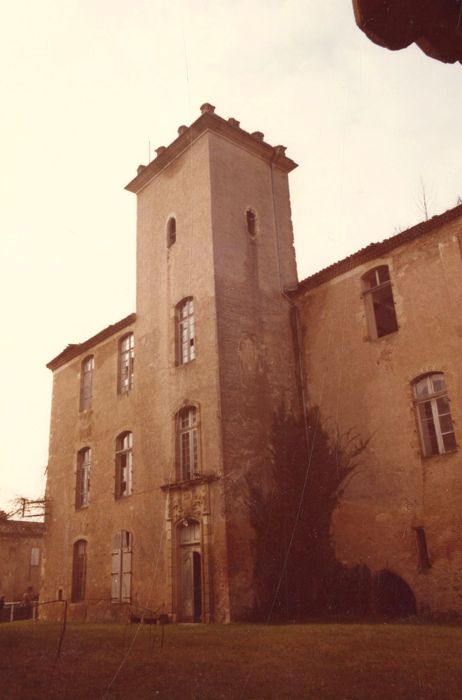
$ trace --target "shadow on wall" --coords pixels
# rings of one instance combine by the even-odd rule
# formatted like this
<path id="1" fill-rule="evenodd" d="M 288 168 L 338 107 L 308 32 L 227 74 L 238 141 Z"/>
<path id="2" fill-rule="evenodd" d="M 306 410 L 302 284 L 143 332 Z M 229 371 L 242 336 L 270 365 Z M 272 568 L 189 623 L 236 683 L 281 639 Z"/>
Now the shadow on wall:
<path id="1" fill-rule="evenodd" d="M 407 616 L 416 613 L 416 601 L 411 589 L 401 578 L 386 570 L 373 577 L 366 566 L 347 567 L 336 560 L 330 534 L 332 515 L 349 481 L 361 471 L 361 456 L 369 442 L 353 430 L 331 437 L 321 426 L 319 411 L 315 406 L 308 414 L 308 446 L 303 428 L 281 408 L 274 415 L 271 440 L 274 459 L 271 468 L 272 488 L 265 493 L 259 485 L 264 481 L 253 474 L 247 478 L 247 508 L 255 532 L 254 551 L 254 579 L 255 605 L 248 618 L 259 622 L 301 620 L 311 617 L 351 616 L 358 617 L 374 614 L 389 617 Z"/>

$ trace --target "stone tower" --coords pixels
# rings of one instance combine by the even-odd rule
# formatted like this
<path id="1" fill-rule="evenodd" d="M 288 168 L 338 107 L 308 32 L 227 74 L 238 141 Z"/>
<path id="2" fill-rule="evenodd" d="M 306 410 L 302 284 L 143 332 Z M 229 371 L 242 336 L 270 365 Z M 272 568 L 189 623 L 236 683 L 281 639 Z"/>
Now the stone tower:
<path id="1" fill-rule="evenodd" d="M 77 589 L 74 617 L 96 617 L 116 611 L 118 580 L 128 582 L 117 602 L 166 613 L 178 621 L 226 621 L 243 619 L 254 609 L 254 538 L 247 499 L 248 483 L 267 489 L 276 450 L 273 426 L 277 412 L 298 416 L 298 385 L 290 303 L 283 290 L 297 285 L 287 173 L 296 167 L 281 146 L 268 146 L 260 132 L 246 133 L 235 119 L 224 120 L 206 103 L 190 128 L 182 126 L 174 143 L 156 150 L 156 159 L 139 170 L 126 189 L 137 194 L 137 313 L 81 345 L 72 346 L 50 363 L 55 375 L 48 487 L 51 506 L 45 576 L 49 596 L 60 587 L 69 598 Z M 91 486 L 88 501 L 74 508 L 76 476 L 91 446 Z M 92 410 L 82 410 L 82 389 L 90 367 L 93 377 Z M 73 578 L 85 558 L 85 596 Z M 110 598 L 112 574 L 112 605 L 95 609 L 85 599 Z M 64 559 L 67 573 L 60 578 L 54 569 Z M 57 489 L 68 494 L 64 504 L 57 499 Z"/>

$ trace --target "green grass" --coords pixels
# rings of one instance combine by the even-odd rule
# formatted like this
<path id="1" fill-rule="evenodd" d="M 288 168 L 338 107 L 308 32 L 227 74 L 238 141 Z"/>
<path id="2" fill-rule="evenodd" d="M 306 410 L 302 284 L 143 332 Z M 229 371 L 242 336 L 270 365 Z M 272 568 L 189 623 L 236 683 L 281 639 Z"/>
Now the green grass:
<path id="1" fill-rule="evenodd" d="M 49 698 L 70 699 L 114 698 L 132 700 L 139 698 L 178 700 L 264 699 L 281 700 L 314 699 L 357 700 L 462 698 L 462 628 L 450 626 L 395 624 L 314 624 L 283 626 L 233 625 L 192 625 L 166 626 L 164 644 L 161 649 L 160 627 L 84 624 L 68 624 L 60 659 L 52 673 L 60 631 L 59 624 L 32 622 L 3 623 L 0 627 L 0 696 L 1 700 Z M 125 658 L 120 672 L 112 683 L 114 675 Z"/>

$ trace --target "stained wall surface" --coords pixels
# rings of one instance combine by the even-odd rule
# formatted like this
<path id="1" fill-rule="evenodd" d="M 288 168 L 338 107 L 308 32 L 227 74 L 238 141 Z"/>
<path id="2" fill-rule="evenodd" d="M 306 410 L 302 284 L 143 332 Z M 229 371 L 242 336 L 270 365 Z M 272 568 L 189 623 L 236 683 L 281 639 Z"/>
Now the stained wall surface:
<path id="1" fill-rule="evenodd" d="M 0 595 L 4 596 L 6 601 L 22 601 L 24 593 L 28 592 L 33 596 L 38 595 L 40 582 L 40 569 L 42 564 L 43 542 L 43 523 L 19 521 L 0 519 Z"/>
<path id="2" fill-rule="evenodd" d="M 303 282 L 298 302 L 303 328 L 306 387 L 310 405 L 319 408 L 322 424 L 333 440 L 336 429 L 342 434 L 352 431 L 369 443 L 360 456 L 358 467 L 334 515 L 332 532 L 337 558 L 348 565 L 365 564 L 375 573 L 386 570 L 399 576 L 413 589 L 419 611 L 462 611 L 461 567 L 462 563 L 461 513 L 462 477 L 460 456 L 462 409 L 461 343 L 462 263 L 461 251 L 462 217 L 460 212 L 447 223 L 430 222 L 421 235 L 390 250 L 383 255 L 358 264 L 354 255 L 339 273 L 303 291 Z M 415 379 L 433 372 L 444 372 L 458 450 L 424 457 L 411 384 Z M 362 276 L 379 265 L 388 265 L 399 329 L 375 340 L 369 324 Z M 416 528 L 424 528 L 431 567 L 421 565 Z"/>

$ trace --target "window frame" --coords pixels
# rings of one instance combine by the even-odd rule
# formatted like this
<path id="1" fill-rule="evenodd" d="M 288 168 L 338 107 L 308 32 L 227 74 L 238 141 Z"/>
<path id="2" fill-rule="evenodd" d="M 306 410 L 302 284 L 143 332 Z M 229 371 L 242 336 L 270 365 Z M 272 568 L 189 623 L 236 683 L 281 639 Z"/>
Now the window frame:
<path id="1" fill-rule="evenodd" d="M 72 574 L 71 601 L 72 603 L 80 602 L 85 600 L 86 586 L 87 560 L 88 541 L 82 538 L 73 543 Z"/>
<path id="2" fill-rule="evenodd" d="M 427 458 L 450 453 L 457 451 L 457 445 L 449 398 L 446 383 L 444 372 L 435 371 L 419 376 L 411 382 L 415 412 L 419 432 L 422 456 Z M 442 430 L 441 419 L 449 416 L 451 430 Z M 448 405 L 448 411 L 440 413 L 438 402 L 444 399 Z M 444 437 L 452 435 L 453 446 L 446 447 Z M 433 381 L 442 381 L 443 389 L 435 390 Z M 419 394 L 419 387 L 424 388 L 426 383 L 428 392 Z M 423 416 L 424 411 L 427 411 L 427 417 Z M 424 426 L 425 422 L 428 426 L 426 430 Z"/>
<path id="3" fill-rule="evenodd" d="M 131 603 L 132 572 L 133 536 L 131 532 L 124 530 L 120 530 L 113 535 L 112 540 L 111 569 L 111 601 L 117 603 Z"/>
<path id="4" fill-rule="evenodd" d="M 184 406 L 177 412 L 175 421 L 177 466 L 177 476 L 179 481 L 188 481 L 193 479 L 200 475 L 201 471 L 200 464 L 200 430 L 199 411 L 197 406 L 193 404 L 189 404 Z M 183 420 L 187 417 L 187 424 L 182 424 Z"/>
<path id="5" fill-rule="evenodd" d="M 82 412 L 91 409 L 93 396 L 93 384 L 94 360 L 94 355 L 89 355 L 82 360 L 81 365 L 80 394 L 80 411 Z"/>
<path id="6" fill-rule="evenodd" d="M 124 431 L 116 437 L 115 472 L 115 496 L 116 500 L 124 499 L 132 495 L 133 477 L 133 433 L 130 431 Z M 129 442 L 126 444 L 126 439 Z"/>
<path id="7" fill-rule="evenodd" d="M 189 296 L 181 300 L 176 306 L 175 312 L 176 324 L 177 365 L 186 365 L 196 359 L 196 344 L 195 321 L 195 305 L 193 296 Z"/>
<path id="8" fill-rule="evenodd" d="M 134 383 L 134 357 L 135 343 L 134 332 L 131 331 L 120 338 L 119 342 L 118 363 L 118 394 L 127 394 L 133 389 Z M 128 347 L 124 347 L 124 345 L 128 340 Z"/>
<path id="9" fill-rule="evenodd" d="M 75 502 L 75 509 L 81 509 L 89 506 L 90 481 L 91 473 L 91 448 L 87 446 L 78 451 L 77 456 L 76 479 Z"/>
<path id="10" fill-rule="evenodd" d="M 385 264 L 381 264 L 370 269 L 362 275 L 361 279 L 362 291 L 362 295 L 365 304 L 366 316 L 370 339 L 375 340 L 392 334 L 399 330 L 399 326 L 396 311 L 396 306 L 393 291 L 393 285 L 391 279 L 389 266 Z M 388 292 L 392 305 L 393 327 L 388 330 L 381 331 L 380 319 L 378 315 L 379 302 L 375 301 L 374 297 L 377 299 L 384 295 L 382 294 Z M 386 276 L 385 279 L 380 279 L 384 272 Z M 375 283 L 371 280 L 374 275 Z"/>

